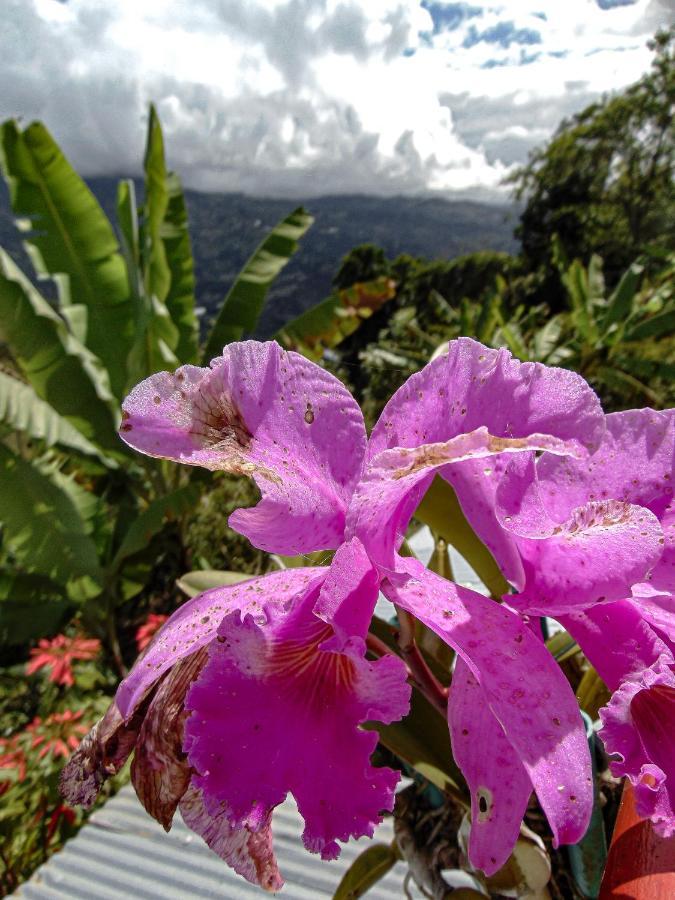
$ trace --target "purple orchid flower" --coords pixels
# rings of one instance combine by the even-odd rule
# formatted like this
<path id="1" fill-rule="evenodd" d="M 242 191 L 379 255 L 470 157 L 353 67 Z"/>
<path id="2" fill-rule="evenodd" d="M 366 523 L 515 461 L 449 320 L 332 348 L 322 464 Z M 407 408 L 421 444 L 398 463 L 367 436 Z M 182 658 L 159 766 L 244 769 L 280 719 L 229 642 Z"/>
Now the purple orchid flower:
<path id="1" fill-rule="evenodd" d="M 553 614 L 575 639 L 614 695 L 600 714 L 603 726 L 600 733 L 608 752 L 615 758 L 610 767 L 616 776 L 627 776 L 635 787 L 637 811 L 663 836 L 675 835 L 675 771 L 673 767 L 675 724 L 675 509 L 672 492 L 675 479 L 675 410 L 657 412 L 646 409 L 608 414 L 606 432 L 598 451 L 583 461 L 544 455 L 536 462 L 530 454 L 510 462 L 496 495 L 497 515 L 522 555 L 525 576 L 519 594 L 509 600 L 523 612 Z"/>
<path id="2" fill-rule="evenodd" d="M 398 773 L 369 764 L 378 736 L 359 727 L 366 721 L 392 722 L 407 713 L 409 698 L 406 667 L 396 655 L 367 660 L 365 640 L 379 590 L 440 635 L 462 658 L 493 717 L 503 755 L 516 756 L 547 813 L 557 839 L 571 843 L 584 835 L 591 807 L 589 755 L 576 701 L 563 675 L 539 640 L 511 610 L 436 576 L 396 553 L 412 513 L 435 473 L 450 480 L 480 530 L 488 533 L 495 522 L 493 459 L 502 468 L 509 455 L 534 450 L 584 457 L 600 443 L 604 426 L 598 400 L 584 381 L 573 373 L 515 361 L 507 354 L 462 338 L 393 396 L 368 442 L 360 409 L 344 387 L 323 369 L 273 343 L 233 343 L 206 369 L 189 366 L 146 379 L 126 398 L 121 434 L 129 444 L 147 454 L 253 477 L 263 496 L 256 507 L 234 512 L 228 522 L 260 549 L 289 555 L 335 549 L 330 567 L 286 570 L 207 592 L 186 603 L 168 620 L 119 688 L 112 707 L 65 769 L 61 784 L 70 801 L 90 804 L 106 775 L 117 770 L 135 747 L 132 779 L 144 806 L 168 828 L 177 807 L 189 825 L 242 876 L 272 890 L 282 884 L 272 850 L 271 812 L 291 791 L 305 820 L 304 843 L 308 849 L 334 859 L 342 841 L 372 833 L 384 810 L 391 810 Z M 494 871 L 509 857 L 515 838 L 511 817 L 502 829 L 502 802 L 512 802 L 497 760 L 486 783 L 475 784 L 476 819 L 492 823 L 493 846 L 472 858 L 487 871 Z M 508 542 L 501 543 L 506 566 L 520 564 Z"/>

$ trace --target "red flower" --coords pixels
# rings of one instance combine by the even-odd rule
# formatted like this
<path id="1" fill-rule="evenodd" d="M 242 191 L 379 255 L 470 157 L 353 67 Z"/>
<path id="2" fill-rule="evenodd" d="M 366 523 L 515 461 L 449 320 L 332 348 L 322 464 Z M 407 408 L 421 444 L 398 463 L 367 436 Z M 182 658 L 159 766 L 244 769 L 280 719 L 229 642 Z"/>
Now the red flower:
<path id="1" fill-rule="evenodd" d="M 167 619 L 168 615 L 150 613 L 145 623 L 138 628 L 136 632 L 136 642 L 139 653 L 145 649 L 149 644 L 154 636 Z"/>
<path id="2" fill-rule="evenodd" d="M 65 804 L 61 804 L 52 812 L 47 826 L 46 839 L 47 843 L 50 842 L 58 826 L 60 818 L 63 818 L 70 826 L 75 822 L 75 811 Z"/>
<path id="3" fill-rule="evenodd" d="M 20 735 L 16 734 L 8 738 L 4 738 L 0 739 L 0 769 L 16 769 L 19 782 L 23 781 L 26 775 L 26 758 L 25 753 L 19 742 Z M 6 780 L 0 781 L 0 796 L 8 790 L 11 782 Z"/>
<path id="4" fill-rule="evenodd" d="M 71 663 L 75 660 L 90 660 L 95 658 L 100 650 L 100 641 L 96 639 L 80 638 L 71 638 L 61 634 L 52 639 L 41 639 L 37 647 L 30 650 L 31 658 L 26 667 L 27 674 L 32 674 L 45 666 L 51 670 L 49 679 L 57 684 L 72 686 L 74 682 Z"/>
<path id="5" fill-rule="evenodd" d="M 83 735 L 87 733 L 87 727 L 79 721 L 82 717 L 82 710 L 75 712 L 66 709 L 63 713 L 52 713 L 43 721 L 40 717 L 36 717 L 26 728 L 27 732 L 33 735 L 32 748 L 41 747 L 38 758 L 42 758 L 51 752 L 54 757 L 68 759 L 72 751 L 77 748 Z"/>

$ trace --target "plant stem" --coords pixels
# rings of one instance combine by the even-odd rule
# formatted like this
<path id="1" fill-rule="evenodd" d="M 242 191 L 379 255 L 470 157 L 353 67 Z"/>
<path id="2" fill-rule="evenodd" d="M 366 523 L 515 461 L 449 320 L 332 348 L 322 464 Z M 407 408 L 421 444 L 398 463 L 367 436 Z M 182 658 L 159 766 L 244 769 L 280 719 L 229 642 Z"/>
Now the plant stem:
<path id="1" fill-rule="evenodd" d="M 447 715 L 448 692 L 436 678 L 424 658 L 415 641 L 415 628 L 416 620 L 410 613 L 397 606 L 395 606 L 399 623 L 398 642 L 403 658 L 407 664 L 416 685 L 429 701 L 443 716 Z"/>

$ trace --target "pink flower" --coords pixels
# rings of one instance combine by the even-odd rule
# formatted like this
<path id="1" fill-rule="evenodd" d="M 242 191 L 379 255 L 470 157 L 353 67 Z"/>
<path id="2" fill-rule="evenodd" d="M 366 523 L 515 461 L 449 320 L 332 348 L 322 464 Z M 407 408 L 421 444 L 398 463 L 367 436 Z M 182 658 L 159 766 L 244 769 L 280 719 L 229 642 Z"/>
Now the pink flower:
<path id="1" fill-rule="evenodd" d="M 31 658 L 26 667 L 26 674 L 32 674 L 44 667 L 50 669 L 49 680 L 60 685 L 71 686 L 75 684 L 72 669 L 72 661 L 77 660 L 92 660 L 99 654 L 101 645 L 99 640 L 75 637 L 71 638 L 62 634 L 52 639 L 40 639 L 37 647 L 30 650 Z"/>
<path id="2" fill-rule="evenodd" d="M 244 877 L 273 890 L 282 884 L 272 850 L 271 812 L 292 791 L 305 821 L 304 846 L 328 859 L 337 856 L 340 842 L 372 832 L 383 811 L 392 808 L 398 772 L 369 765 L 377 737 L 360 726 L 367 721 L 392 722 L 407 713 L 409 689 L 403 663 L 391 655 L 370 663 L 365 656 L 365 639 L 379 591 L 421 620 L 459 652 L 507 753 L 522 770 L 521 789 L 536 790 L 558 841 L 575 842 L 585 833 L 592 802 L 588 747 L 574 694 L 543 644 L 515 612 L 434 575 L 397 552 L 413 511 L 436 473 L 450 481 L 480 534 L 497 534 L 494 552 L 509 574 L 520 564 L 515 542 L 500 529 L 494 512 L 495 474 L 511 455 L 538 450 L 583 457 L 598 446 L 605 426 L 597 398 L 578 375 L 512 360 L 506 351 L 493 351 L 464 338 L 404 385 L 389 403 L 368 442 L 360 409 L 342 385 L 323 369 L 273 343 L 233 343 L 206 369 L 189 366 L 145 380 L 125 400 L 122 433 L 127 443 L 147 454 L 253 477 L 263 497 L 255 508 L 235 511 L 228 522 L 261 550 L 295 555 L 330 548 L 336 551 L 330 567 L 293 569 L 207 592 L 189 601 L 171 617 L 117 691 L 115 702 L 61 775 L 67 800 L 90 805 L 101 783 L 135 750 L 131 776 L 142 803 L 168 828 L 177 806 L 190 826 Z M 523 814 L 491 753 L 483 750 L 487 780 L 474 784 L 475 816 L 490 833 L 489 852 L 471 851 L 474 862 L 492 873 L 508 858 Z"/>
<path id="3" fill-rule="evenodd" d="M 612 771 L 633 781 L 639 814 L 650 818 L 661 835 L 675 835 L 675 772 L 667 761 L 673 757 L 672 700 L 675 635 L 675 412 L 644 409 L 609 414 L 606 418 L 606 431 L 599 449 L 585 461 L 542 455 L 539 461 L 525 455 L 509 464 L 496 495 L 497 515 L 519 551 L 524 566 L 519 595 L 508 600 L 525 612 L 554 614 L 573 636 L 614 695 L 600 715 L 604 724 L 601 734 L 608 753 L 617 756 Z"/>
<path id="4" fill-rule="evenodd" d="M 150 613 L 147 618 L 144 624 L 138 627 L 135 635 L 137 648 L 140 653 L 148 646 L 159 629 L 167 620 L 169 616 L 161 614 Z"/>

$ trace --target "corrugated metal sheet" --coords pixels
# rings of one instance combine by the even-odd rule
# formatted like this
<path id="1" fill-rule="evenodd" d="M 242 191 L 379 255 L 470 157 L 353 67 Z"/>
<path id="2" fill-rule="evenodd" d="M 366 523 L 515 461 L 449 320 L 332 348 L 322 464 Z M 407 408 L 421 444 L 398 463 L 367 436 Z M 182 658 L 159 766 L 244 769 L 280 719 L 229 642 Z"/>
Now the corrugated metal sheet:
<path id="1" fill-rule="evenodd" d="M 176 816 L 173 828 L 168 835 L 141 807 L 131 786 L 126 786 L 101 809 L 94 813 L 86 826 L 14 893 L 23 900 L 171 900 L 262 897 L 264 893 L 235 874 Z M 281 870 L 286 882 L 280 896 L 289 900 L 314 900 L 331 897 L 343 874 L 354 859 L 369 843 L 368 838 L 350 842 L 343 850 L 339 861 L 325 862 L 304 850 L 301 843 L 302 820 L 291 801 L 286 801 L 274 814 L 275 845 Z M 399 864 L 368 893 L 369 900 L 389 900 L 403 895 L 402 882 L 407 870 L 403 862 Z M 376 831 L 375 839 L 386 842 L 392 839 L 391 822 L 385 821 Z"/>

